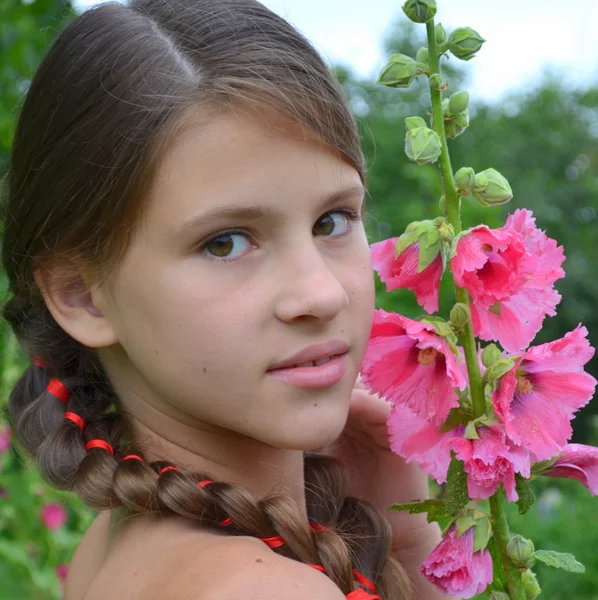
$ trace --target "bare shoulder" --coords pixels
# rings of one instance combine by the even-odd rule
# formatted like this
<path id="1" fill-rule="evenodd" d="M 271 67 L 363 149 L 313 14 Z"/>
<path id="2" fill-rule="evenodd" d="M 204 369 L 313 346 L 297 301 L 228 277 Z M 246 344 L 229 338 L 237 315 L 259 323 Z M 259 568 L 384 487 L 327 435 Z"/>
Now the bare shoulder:
<path id="1" fill-rule="evenodd" d="M 277 554 L 257 538 L 245 537 L 224 537 L 212 543 L 201 551 L 190 554 L 189 549 L 181 548 L 177 551 L 178 557 L 176 573 L 171 572 L 167 581 L 162 581 L 142 600 L 199 600 L 205 598 L 216 600 L 292 600 L 344 600 L 345 594 L 324 574 L 310 566 Z"/>

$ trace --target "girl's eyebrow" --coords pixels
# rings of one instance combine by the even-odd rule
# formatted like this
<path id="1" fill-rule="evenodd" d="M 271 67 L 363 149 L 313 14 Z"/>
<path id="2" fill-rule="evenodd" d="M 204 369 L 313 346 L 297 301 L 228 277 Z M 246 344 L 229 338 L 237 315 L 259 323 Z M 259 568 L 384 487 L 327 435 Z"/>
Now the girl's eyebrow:
<path id="1" fill-rule="evenodd" d="M 189 231 L 201 226 L 208 226 L 213 222 L 232 218 L 241 219 L 248 221 L 256 221 L 262 219 L 267 219 L 273 221 L 284 219 L 283 213 L 279 209 L 272 205 L 255 204 L 248 206 L 233 206 L 219 207 L 201 214 L 195 216 L 186 221 L 176 230 L 175 235 L 184 235 Z M 355 195 L 365 196 L 366 188 L 362 185 L 354 185 L 337 191 L 325 198 L 321 205 L 321 211 L 333 205 L 343 198 Z"/>

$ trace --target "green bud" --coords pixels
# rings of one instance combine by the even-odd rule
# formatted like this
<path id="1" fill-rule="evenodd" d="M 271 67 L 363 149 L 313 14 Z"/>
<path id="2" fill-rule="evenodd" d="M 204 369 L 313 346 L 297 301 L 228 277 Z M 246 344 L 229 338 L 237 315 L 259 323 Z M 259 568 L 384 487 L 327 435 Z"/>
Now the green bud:
<path id="1" fill-rule="evenodd" d="M 538 583 L 537 579 L 535 575 L 532 571 L 528 569 L 522 573 L 522 580 L 526 596 L 526 600 L 535 600 L 541 593 L 541 589 Z"/>
<path id="2" fill-rule="evenodd" d="M 466 304 L 457 302 L 453 307 L 450 312 L 450 323 L 454 330 L 457 332 L 461 331 L 469 321 L 471 313 L 469 308 Z"/>
<path id="3" fill-rule="evenodd" d="M 442 195 L 439 201 L 439 206 L 440 210 L 444 215 L 448 216 L 448 206 L 447 202 L 446 197 L 445 195 Z"/>
<path id="4" fill-rule="evenodd" d="M 440 22 L 435 27 L 435 40 L 437 45 L 439 46 L 444 43 L 447 39 L 447 35 L 446 31 Z"/>
<path id="5" fill-rule="evenodd" d="M 474 198 L 483 206 L 504 204 L 510 200 L 513 196 L 511 188 L 507 180 L 499 172 L 492 168 L 490 168 L 476 174 L 474 184 L 472 191 Z"/>
<path id="6" fill-rule="evenodd" d="M 417 76 L 417 66 L 415 61 L 409 56 L 401 54 L 393 54 L 386 65 L 381 72 L 377 82 L 392 88 L 408 88 Z"/>
<path id="7" fill-rule="evenodd" d="M 426 127 L 417 127 L 407 132 L 405 142 L 405 151 L 409 159 L 416 162 L 421 165 L 436 162 L 440 155 L 442 146 L 441 139 L 435 131 Z"/>
<path id="8" fill-rule="evenodd" d="M 474 185 L 475 175 L 473 168 L 467 167 L 463 167 L 458 170 L 455 175 L 455 182 L 457 189 L 461 192 L 468 192 L 472 187 Z"/>
<path id="9" fill-rule="evenodd" d="M 469 99 L 469 95 L 467 91 L 460 91 L 452 94 L 449 99 L 448 114 L 451 115 L 455 115 L 464 111 L 468 108 Z"/>
<path id="10" fill-rule="evenodd" d="M 488 600 L 511 600 L 511 597 L 507 594 L 503 592 L 497 591 L 492 591 L 488 597 Z"/>
<path id="11" fill-rule="evenodd" d="M 460 131 L 458 132 L 460 133 L 469 126 L 469 113 L 467 109 L 459 113 L 453 115 L 453 119 L 457 127 Z"/>
<path id="12" fill-rule="evenodd" d="M 414 116 L 416 117 L 407 117 L 405 121 L 407 132 L 418 127 L 428 127 L 424 119 L 420 117 Z"/>
<path id="13" fill-rule="evenodd" d="M 502 358 L 502 354 L 500 350 L 496 344 L 489 344 L 483 349 L 481 357 L 483 365 L 488 368 L 497 362 Z"/>
<path id="14" fill-rule="evenodd" d="M 519 535 L 516 535 L 512 537 L 507 546 L 507 554 L 518 568 L 531 568 L 535 563 L 533 556 L 535 549 L 533 542 Z"/>
<path id="15" fill-rule="evenodd" d="M 454 56 L 462 60 L 469 60 L 474 57 L 486 40 L 481 37 L 476 31 L 468 27 L 454 29 L 449 36 L 447 42 L 447 47 Z"/>
<path id="16" fill-rule="evenodd" d="M 437 11 L 436 0 L 407 0 L 404 4 L 402 8 L 408 18 L 417 23 L 425 23 L 434 17 Z"/>
<path id="17" fill-rule="evenodd" d="M 428 63 L 429 61 L 429 52 L 427 47 L 421 47 L 417 52 L 416 57 L 416 61 L 419 62 L 424 63 Z"/>

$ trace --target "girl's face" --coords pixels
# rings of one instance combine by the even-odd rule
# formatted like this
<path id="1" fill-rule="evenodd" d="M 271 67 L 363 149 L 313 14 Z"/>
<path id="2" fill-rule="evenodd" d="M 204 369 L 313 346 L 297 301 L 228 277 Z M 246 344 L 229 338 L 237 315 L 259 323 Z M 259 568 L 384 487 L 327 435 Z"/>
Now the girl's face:
<path id="1" fill-rule="evenodd" d="M 290 135 L 274 130 L 266 119 L 233 113 L 213 119 L 207 127 L 186 130 L 161 166 L 150 196 L 148 211 L 125 260 L 113 281 L 114 295 L 103 299 L 101 309 L 111 323 L 118 343 L 99 352 L 126 409 L 133 410 L 137 398 L 179 422 L 227 436 L 245 436 L 282 448 L 307 450 L 323 446 L 339 435 L 346 421 L 352 388 L 366 350 L 374 306 L 374 281 L 367 238 L 360 219 L 364 194 L 358 171 L 318 143 L 313 133 L 302 139 L 296 127 L 284 122 Z M 340 339 L 349 345 L 346 373 L 338 383 L 314 389 L 297 387 L 267 373 L 268 369 L 309 345 Z"/>

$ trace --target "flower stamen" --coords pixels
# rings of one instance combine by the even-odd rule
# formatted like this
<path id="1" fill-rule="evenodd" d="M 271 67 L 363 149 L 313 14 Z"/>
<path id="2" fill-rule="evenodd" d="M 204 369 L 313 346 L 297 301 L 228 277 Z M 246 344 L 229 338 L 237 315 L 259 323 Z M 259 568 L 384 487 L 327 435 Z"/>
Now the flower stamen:
<path id="1" fill-rule="evenodd" d="M 531 382 L 522 375 L 517 375 L 516 378 L 517 382 L 516 387 L 516 392 L 524 394 L 529 393 L 533 391 L 533 386 Z"/>
<path id="2" fill-rule="evenodd" d="M 431 347 L 429 347 L 424 349 L 420 349 L 418 353 L 418 361 L 421 365 L 428 366 L 435 364 L 437 355 L 438 355 L 438 351 Z"/>

